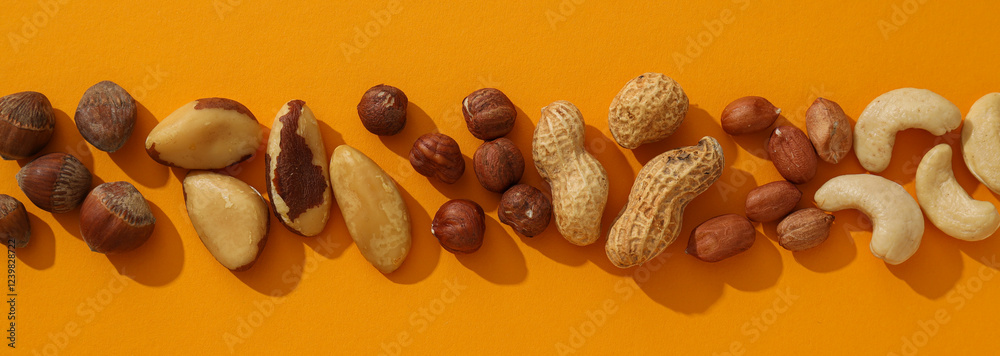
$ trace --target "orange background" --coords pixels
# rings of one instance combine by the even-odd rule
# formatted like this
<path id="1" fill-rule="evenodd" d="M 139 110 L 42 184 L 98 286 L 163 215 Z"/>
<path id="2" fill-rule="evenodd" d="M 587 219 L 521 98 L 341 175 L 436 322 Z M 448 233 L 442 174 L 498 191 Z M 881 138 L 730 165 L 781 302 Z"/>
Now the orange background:
<path id="1" fill-rule="evenodd" d="M 731 138 L 719 128 L 719 114 L 727 103 L 744 95 L 762 95 L 784 109 L 781 120 L 804 128 L 804 111 L 818 95 L 838 102 L 854 119 L 875 96 L 900 87 L 927 88 L 945 96 L 965 112 L 981 95 L 1000 90 L 998 1 L 952 3 L 905 0 L 846 3 L 721 0 L 690 2 L 609 2 L 570 0 L 487 4 L 365 1 L 342 4 L 311 2 L 285 6 L 238 0 L 135 2 L 44 0 L 6 3 L 0 22 L 0 96 L 29 89 L 46 94 L 56 110 L 57 130 L 45 152 L 65 151 L 77 156 L 95 173 L 95 182 L 126 180 L 134 183 L 150 202 L 158 220 L 154 236 L 136 251 L 110 257 L 90 252 L 80 238 L 78 212 L 52 215 L 30 205 L 12 178 L 24 161 L 0 162 L 0 191 L 27 202 L 34 234 L 28 247 L 17 251 L 17 351 L 27 354 L 165 353 L 512 354 L 749 353 L 826 354 L 848 349 L 874 354 L 988 354 L 995 343 L 1000 281 L 995 279 L 1000 237 L 972 244 L 947 237 L 928 222 L 921 249 L 905 264 L 890 267 L 869 253 L 870 223 L 855 211 L 838 212 L 830 240 L 812 250 L 793 254 L 776 245 L 775 223 L 757 225 L 760 235 L 750 251 L 716 264 L 703 263 L 683 253 L 691 227 L 722 213 L 743 213 L 743 198 L 752 188 L 781 178 L 762 153 L 767 134 Z M 232 274 L 216 262 L 197 237 L 186 216 L 179 179 L 186 172 L 157 165 L 143 152 L 143 141 L 156 122 L 190 100 L 214 96 L 232 98 L 248 106 L 266 127 L 286 100 L 304 99 L 321 121 L 327 152 L 346 142 L 369 155 L 397 181 L 413 218 L 413 251 L 393 275 L 381 275 L 359 255 L 336 208 L 326 232 L 316 238 L 296 237 L 273 220 L 268 244 L 253 270 Z M 610 172 L 610 200 L 603 218 L 605 229 L 623 205 L 640 165 L 666 149 L 695 144 L 702 135 L 716 136 L 724 147 L 727 169 L 715 186 L 688 206 L 680 239 L 646 267 L 620 271 L 607 261 L 602 240 L 589 247 L 572 246 L 552 227 L 532 240 L 518 236 L 495 219 L 499 195 L 482 190 L 470 168 L 456 185 L 440 184 L 414 173 L 405 157 L 414 139 L 434 129 L 455 137 L 468 158 L 480 143 L 465 128 L 459 105 L 467 94 L 485 85 L 502 89 L 521 110 L 511 137 L 530 161 L 530 140 L 541 107 L 561 98 L 577 104 L 587 120 L 587 146 Z M 663 72 L 682 83 L 692 107 L 681 129 L 667 140 L 629 151 L 611 141 L 606 119 L 608 104 L 625 82 L 646 71 Z M 115 80 L 140 102 L 136 134 L 120 152 L 107 154 L 87 145 L 76 130 L 71 117 L 84 90 L 100 80 Z M 450 198 L 474 198 L 488 211 L 487 238 L 480 252 L 462 257 L 443 251 L 428 229 L 436 209 Z M 380 138 L 365 132 L 354 109 L 365 89 L 381 82 L 402 88 L 410 99 L 407 127 L 397 136 Z M 924 131 L 900 133 L 890 167 L 883 175 L 903 184 L 912 194 L 915 165 L 937 139 Z M 831 176 L 863 172 L 853 153 L 841 165 L 820 164 L 818 177 L 800 187 L 805 194 L 799 207 L 812 206 L 812 193 Z M 962 162 L 957 131 L 943 137 L 955 150 L 954 175 L 976 198 L 997 203 L 997 197 L 972 177 Z M 259 157 L 232 171 L 263 192 L 263 160 Z M 529 165 L 522 182 L 542 187 L 540 175 Z"/>

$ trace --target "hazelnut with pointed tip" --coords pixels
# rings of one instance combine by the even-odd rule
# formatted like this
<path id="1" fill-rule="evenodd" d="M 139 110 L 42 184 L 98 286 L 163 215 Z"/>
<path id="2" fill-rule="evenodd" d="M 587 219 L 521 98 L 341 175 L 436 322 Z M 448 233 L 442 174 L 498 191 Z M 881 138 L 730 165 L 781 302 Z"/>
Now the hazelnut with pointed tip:
<path id="1" fill-rule="evenodd" d="M 140 192 L 131 184 L 127 182 L 112 182 L 99 185 L 89 194 L 82 207 L 80 215 L 80 223 L 83 240 L 87 243 L 92 251 L 107 254 L 126 252 L 134 249 L 145 243 L 152 234 L 156 220 L 147 202 Z"/>
<path id="2" fill-rule="evenodd" d="M 52 153 L 37 158 L 20 169 L 16 176 L 17 183 L 30 201 L 43 210 L 55 213 L 66 213 L 78 207 L 86 197 L 91 188 L 92 176 L 89 170 L 74 156 L 64 153 Z"/>
<path id="3" fill-rule="evenodd" d="M 106 152 L 114 152 L 123 147 L 132 134 L 136 120 L 137 109 L 133 97 L 124 89 L 112 81 L 102 81 L 92 86 L 85 92 L 78 105 L 74 118 L 77 127 L 83 138 L 95 147 Z"/>
<path id="4" fill-rule="evenodd" d="M 7 247 L 21 248 L 25 247 L 29 242 L 31 233 L 30 222 L 24 205 L 16 199 L 6 194 L 0 194 L 0 239 Z"/>
<path id="5" fill-rule="evenodd" d="M 55 125 L 55 120 L 52 107 L 46 96 L 37 92 L 26 91 L 5 96 L 0 99 L 0 157 L 6 160 L 22 159 L 30 157 L 42 150 L 52 138 Z"/>

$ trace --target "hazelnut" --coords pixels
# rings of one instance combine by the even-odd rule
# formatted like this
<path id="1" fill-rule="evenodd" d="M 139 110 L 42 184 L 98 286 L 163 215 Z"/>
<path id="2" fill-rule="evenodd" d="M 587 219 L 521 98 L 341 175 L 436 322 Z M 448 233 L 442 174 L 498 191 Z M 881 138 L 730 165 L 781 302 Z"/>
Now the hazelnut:
<path id="1" fill-rule="evenodd" d="M 465 162 L 458 143 L 449 136 L 439 133 L 431 133 L 420 136 L 415 142 L 409 154 L 409 160 L 414 169 L 422 175 L 429 177 L 435 177 L 445 183 L 452 184 L 459 180 L 465 169 Z"/>
<path id="2" fill-rule="evenodd" d="M 432 222 L 431 232 L 439 241 L 443 248 L 452 253 L 472 253 L 476 251 L 482 246 L 485 230 L 485 214 L 481 206 L 472 201 L 463 199 L 455 199 L 447 202 L 438 210 Z"/>
<path id="3" fill-rule="evenodd" d="M 108 152 L 114 152 L 123 147 L 132 134 L 136 120 L 136 105 L 134 100 L 128 92 L 117 84 L 110 81 L 102 81 L 87 89 L 79 103 L 74 118 L 78 129 L 84 139 L 100 150 Z"/>
<path id="4" fill-rule="evenodd" d="M 502 193 L 520 180 L 524 172 L 525 164 L 521 152 L 512 141 L 506 138 L 500 138 L 493 141 L 484 142 L 476 151 L 473 158 L 474 170 L 480 183 L 484 188 L 493 192 Z"/>
<path id="5" fill-rule="evenodd" d="M 20 169 L 16 176 L 18 184 L 29 200 L 43 210 L 55 213 L 63 213 L 71 211 L 80 205 L 91 188 L 92 178 L 90 171 L 74 156 L 64 153 L 52 153 L 37 158 Z"/>
<path id="6" fill-rule="evenodd" d="M 513 128 L 517 113 L 512 101 L 500 90 L 492 88 L 484 88 L 476 91 L 466 97 L 463 101 L 463 114 L 470 132 L 476 137 L 483 140 L 492 140 L 508 134 Z"/>
<path id="7" fill-rule="evenodd" d="M 397 134 L 405 127 L 408 102 L 406 95 L 397 87 L 381 84 L 371 88 L 366 91 L 357 107 L 358 114 L 364 127 L 373 134 L 381 136 L 389 136 Z"/>
<path id="8" fill-rule="evenodd" d="M 99 185 L 88 195 L 81 208 L 80 221 L 82 236 L 92 251 L 107 254 L 125 252 L 135 249 L 147 241 L 153 232 L 156 220 L 147 202 L 142 195 L 131 183 L 118 181 Z"/>
<path id="9" fill-rule="evenodd" d="M 551 200 L 538 189 L 526 184 L 518 184 L 507 190 L 503 195 L 499 204 L 498 215 L 500 221 L 512 227 L 514 231 L 527 237 L 533 237 L 544 232 L 550 222 L 552 210 Z"/>
<path id="10" fill-rule="evenodd" d="M 753 133 L 762 131 L 768 128 L 776 121 L 782 109 L 777 108 L 765 98 L 757 96 L 748 96 L 736 100 L 726 106 L 722 113 L 721 120 L 721 125 L 724 131 L 731 135 L 740 135 Z"/>
<path id="11" fill-rule="evenodd" d="M 35 92 L 21 92 L 0 97 L 0 157 L 6 160 L 23 159 L 34 155 L 43 149 L 51 139 L 54 131 L 55 121 L 53 110 L 49 101 L 43 94 Z"/>
<path id="12" fill-rule="evenodd" d="M 28 243 L 31 235 L 30 222 L 24 205 L 16 199 L 6 194 L 0 194 L 0 240 L 8 247 L 20 248 L 25 247 Z"/>

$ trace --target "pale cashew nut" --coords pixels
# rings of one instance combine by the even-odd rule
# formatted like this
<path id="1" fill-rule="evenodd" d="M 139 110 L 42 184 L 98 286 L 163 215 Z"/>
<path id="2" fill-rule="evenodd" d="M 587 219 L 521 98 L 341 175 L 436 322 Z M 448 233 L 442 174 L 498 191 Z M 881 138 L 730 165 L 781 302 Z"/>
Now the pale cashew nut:
<path id="1" fill-rule="evenodd" d="M 918 248 L 924 231 L 924 220 L 920 207 L 904 188 L 898 184 L 880 176 L 867 174 L 855 174 L 835 177 L 826 182 L 814 195 L 814 200 L 819 208 L 830 212 L 847 209 L 857 209 L 869 217 L 874 225 L 870 249 L 874 255 L 893 265 L 902 263 L 914 254 Z"/>
<path id="2" fill-rule="evenodd" d="M 1000 195 L 1000 93 L 992 93 L 986 95 L 975 102 L 968 113 L 964 125 L 962 135 L 963 154 L 965 162 L 968 168 L 976 178 L 994 192 Z"/>
<path id="3" fill-rule="evenodd" d="M 855 126 L 854 145 L 855 152 L 862 166 L 870 172 L 877 173 L 884 171 L 890 163 L 896 133 L 905 129 L 916 128 L 925 130 L 937 136 L 942 135 L 959 127 L 962 120 L 959 108 L 943 97 L 927 89 L 903 88 L 890 91 L 878 97 L 870 103 L 859 117 Z"/>
<path id="4" fill-rule="evenodd" d="M 992 235 L 1000 226 L 1000 215 L 992 203 L 972 199 L 955 179 L 952 168 L 952 148 L 946 144 L 940 144 L 925 154 L 918 167 L 916 175 L 916 193 L 919 204 L 932 223 L 948 235 L 965 241 L 979 241 Z"/>

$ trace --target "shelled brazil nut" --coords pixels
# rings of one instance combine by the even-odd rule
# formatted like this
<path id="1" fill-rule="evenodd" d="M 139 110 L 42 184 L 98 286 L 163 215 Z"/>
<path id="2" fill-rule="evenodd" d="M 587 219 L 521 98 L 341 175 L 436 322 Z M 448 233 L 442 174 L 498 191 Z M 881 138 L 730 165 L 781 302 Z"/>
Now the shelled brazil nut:
<path id="1" fill-rule="evenodd" d="M 285 104 L 278 112 L 271 129 L 265 156 L 265 173 L 267 192 L 275 215 L 284 226 L 294 233 L 305 236 L 315 236 L 321 233 L 327 225 L 332 203 L 332 196 L 326 152 L 316 117 L 303 100 L 292 100 Z"/>
<path id="2" fill-rule="evenodd" d="M 222 98 L 207 98 L 193 101 L 181 107 L 165 118 L 150 132 L 146 140 L 146 151 L 152 159 L 164 165 L 187 169 L 221 169 L 248 159 L 260 148 L 263 141 L 263 130 L 250 110 L 234 100 Z"/>

